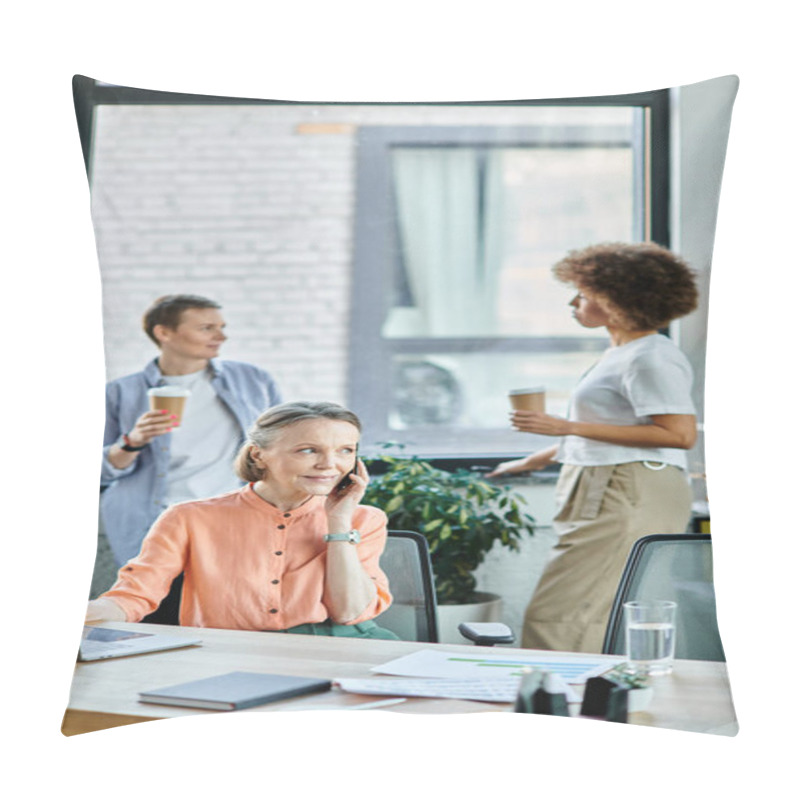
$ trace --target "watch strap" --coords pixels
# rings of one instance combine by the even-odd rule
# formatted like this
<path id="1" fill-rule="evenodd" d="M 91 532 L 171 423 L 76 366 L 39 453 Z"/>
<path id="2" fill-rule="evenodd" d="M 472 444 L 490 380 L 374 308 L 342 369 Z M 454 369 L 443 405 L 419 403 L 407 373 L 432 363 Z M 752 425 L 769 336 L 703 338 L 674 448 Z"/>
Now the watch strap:
<path id="1" fill-rule="evenodd" d="M 148 445 L 136 446 L 132 445 L 130 441 L 129 437 L 127 433 L 122 435 L 123 444 L 120 446 L 123 451 L 130 452 L 137 452 L 142 450 Z"/>
<path id="2" fill-rule="evenodd" d="M 358 530 L 353 529 L 345 533 L 337 533 L 327 534 L 322 537 L 325 542 L 344 541 L 354 544 L 358 544 L 361 540 L 361 536 Z"/>

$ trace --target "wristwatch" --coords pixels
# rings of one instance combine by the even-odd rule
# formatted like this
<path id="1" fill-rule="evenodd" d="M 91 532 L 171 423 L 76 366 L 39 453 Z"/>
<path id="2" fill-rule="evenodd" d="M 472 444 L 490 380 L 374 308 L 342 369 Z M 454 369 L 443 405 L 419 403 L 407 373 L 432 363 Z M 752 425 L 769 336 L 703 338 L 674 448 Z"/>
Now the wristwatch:
<path id="1" fill-rule="evenodd" d="M 136 446 L 132 445 L 127 433 L 122 435 L 123 444 L 120 446 L 123 451 L 130 452 L 137 452 L 142 450 L 148 445 Z"/>
<path id="2" fill-rule="evenodd" d="M 345 533 L 336 533 L 324 535 L 323 539 L 325 542 L 340 541 L 345 541 L 354 544 L 358 544 L 361 540 L 361 533 L 357 530 L 353 529 Z"/>

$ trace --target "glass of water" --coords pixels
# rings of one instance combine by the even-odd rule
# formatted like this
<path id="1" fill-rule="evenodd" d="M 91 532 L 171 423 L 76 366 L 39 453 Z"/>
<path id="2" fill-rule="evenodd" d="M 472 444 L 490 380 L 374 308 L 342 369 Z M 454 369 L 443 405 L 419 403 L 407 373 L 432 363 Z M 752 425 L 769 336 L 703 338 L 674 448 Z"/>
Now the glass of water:
<path id="1" fill-rule="evenodd" d="M 631 666 L 645 671 L 650 675 L 663 675 L 672 672 L 675 649 L 675 619 L 677 604 L 672 601 L 650 600 L 652 601 L 631 601 L 624 604 L 626 640 L 626 656 Z"/>

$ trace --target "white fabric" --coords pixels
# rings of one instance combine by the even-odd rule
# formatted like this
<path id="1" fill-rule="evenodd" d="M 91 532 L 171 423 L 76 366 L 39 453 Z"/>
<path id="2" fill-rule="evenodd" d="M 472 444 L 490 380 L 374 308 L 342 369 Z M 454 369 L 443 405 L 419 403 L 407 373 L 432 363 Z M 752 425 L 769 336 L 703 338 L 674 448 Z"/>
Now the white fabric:
<path id="1" fill-rule="evenodd" d="M 167 504 L 217 495 L 239 488 L 242 481 L 235 475 L 232 464 L 239 447 L 240 431 L 233 416 L 213 389 L 210 371 L 204 370 L 189 375 L 165 376 L 166 383 L 190 389 L 191 395 L 187 399 L 181 423 L 172 433 L 170 466 L 168 475 Z"/>
<path id="2" fill-rule="evenodd" d="M 660 334 L 653 334 L 607 350 L 596 365 L 584 375 L 571 397 L 568 418 L 575 421 L 616 425 L 651 425 L 651 415 L 666 414 L 696 414 L 691 395 L 693 375 L 688 359 L 670 339 Z M 563 437 L 556 458 L 563 463 L 585 466 L 598 466 L 643 461 L 666 463 L 687 469 L 686 450 L 667 448 L 630 447 L 605 443 L 577 436 Z"/>
<path id="3" fill-rule="evenodd" d="M 479 151 L 471 147 L 403 147 L 392 150 L 392 164 L 399 227 L 415 309 L 397 308 L 392 310 L 383 332 L 384 336 L 431 336 L 490 335 L 496 332 L 496 299 L 498 275 L 501 264 L 502 216 L 500 177 L 502 153 L 490 152 L 483 161 Z M 482 189 L 487 195 L 484 211 L 481 207 Z"/>

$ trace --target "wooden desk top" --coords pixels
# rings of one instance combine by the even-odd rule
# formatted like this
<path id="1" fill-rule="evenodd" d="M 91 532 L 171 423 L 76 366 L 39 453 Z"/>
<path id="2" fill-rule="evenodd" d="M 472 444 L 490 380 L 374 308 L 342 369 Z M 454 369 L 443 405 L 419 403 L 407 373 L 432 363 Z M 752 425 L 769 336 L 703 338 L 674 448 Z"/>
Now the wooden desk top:
<path id="1" fill-rule="evenodd" d="M 62 726 L 62 733 L 70 735 L 143 721 L 218 712 L 138 702 L 138 691 L 204 678 L 235 670 L 265 672 L 325 678 L 373 678 L 369 668 L 420 649 L 438 649 L 470 653 L 531 655 L 532 651 L 513 648 L 477 648 L 472 645 L 433 644 L 382 640 L 347 639 L 261 632 L 169 627 L 169 634 L 202 639 L 202 645 L 161 652 L 76 664 L 68 708 Z M 732 735 L 738 730 L 724 662 L 678 661 L 672 674 L 654 679 L 655 695 L 649 710 L 629 715 L 631 724 Z M 335 689 L 328 693 L 305 696 L 248 709 L 236 713 L 332 708 L 341 709 L 384 698 L 348 693 Z M 448 699 L 410 698 L 385 710 L 401 713 L 509 712 L 511 705 Z M 135 623 L 115 623 L 109 627 L 148 631 L 164 631 L 164 626 Z"/>

